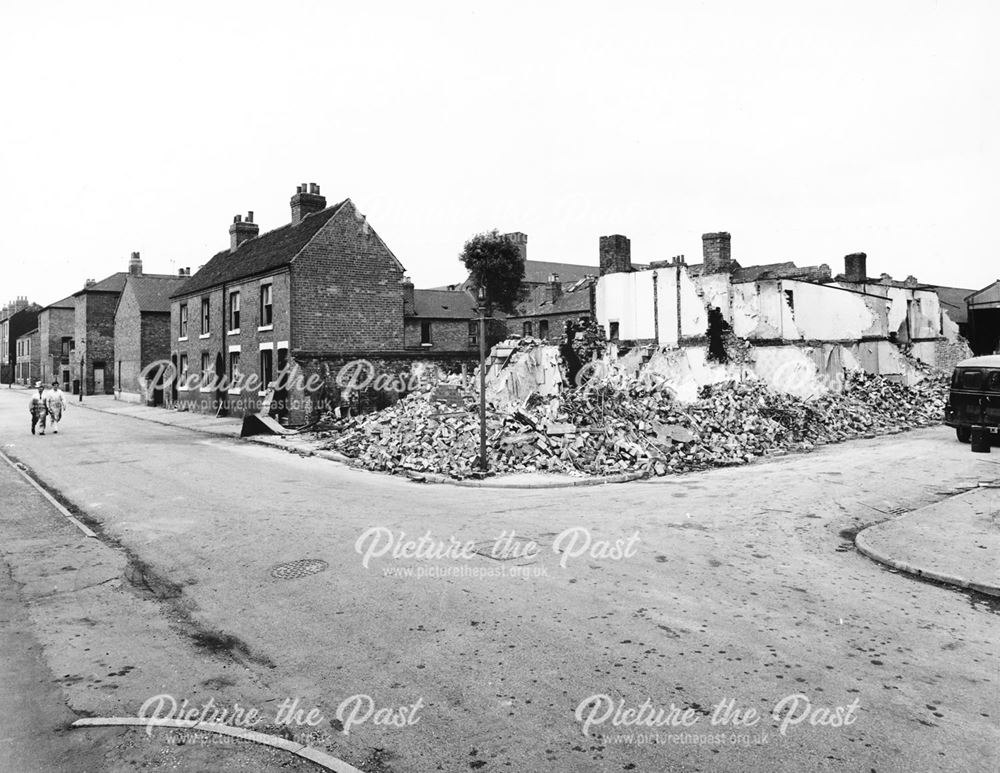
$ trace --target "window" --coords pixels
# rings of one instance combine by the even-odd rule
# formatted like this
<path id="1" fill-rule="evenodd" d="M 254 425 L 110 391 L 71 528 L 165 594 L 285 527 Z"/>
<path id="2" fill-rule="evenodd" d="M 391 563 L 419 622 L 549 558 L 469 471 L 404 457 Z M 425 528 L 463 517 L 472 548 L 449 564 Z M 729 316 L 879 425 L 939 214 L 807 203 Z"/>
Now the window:
<path id="1" fill-rule="evenodd" d="M 528 337 L 532 336 L 533 327 L 532 322 L 528 321 L 523 323 L 523 336 Z"/>
<path id="2" fill-rule="evenodd" d="M 210 298 L 201 298 L 201 334 L 206 335 L 210 333 L 211 314 L 210 313 Z"/>
<path id="3" fill-rule="evenodd" d="M 68 357 L 73 350 L 73 338 L 63 337 L 61 344 L 61 353 L 63 357 Z"/>
<path id="4" fill-rule="evenodd" d="M 1000 391 L 1000 371 L 992 371 L 988 373 L 986 387 L 989 391 Z"/>
<path id="5" fill-rule="evenodd" d="M 619 341 L 619 321 L 610 321 L 609 324 L 609 341 Z"/>
<path id="6" fill-rule="evenodd" d="M 431 323 L 428 321 L 421 321 L 421 346 L 431 346 Z"/>
<path id="7" fill-rule="evenodd" d="M 478 345 L 478 338 L 479 324 L 478 320 L 469 320 L 469 345 Z"/>
<path id="8" fill-rule="evenodd" d="M 186 303 L 179 305 L 179 329 L 178 333 L 180 338 L 186 338 L 188 330 L 188 307 Z"/>
<path id="9" fill-rule="evenodd" d="M 209 352 L 201 352 L 201 367 L 200 371 L 202 376 L 203 381 L 207 381 L 211 371 L 210 372 L 211 364 Z"/>
<path id="10" fill-rule="evenodd" d="M 229 321 L 229 331 L 238 331 L 240 328 L 240 291 L 234 291 L 229 294 L 229 306 L 230 310 Z"/>
<path id="11" fill-rule="evenodd" d="M 786 302 L 790 310 L 794 313 L 795 308 L 794 301 L 794 294 L 792 290 L 785 290 L 784 294 Z"/>
<path id="12" fill-rule="evenodd" d="M 981 389 L 983 381 L 983 372 L 980 370 L 964 370 L 959 372 L 961 373 L 961 386 L 965 389 L 977 390 Z"/>
<path id="13" fill-rule="evenodd" d="M 548 339 L 549 329 L 549 320 L 541 320 L 539 323 L 539 338 L 544 339 Z"/>
<path id="14" fill-rule="evenodd" d="M 183 382 L 188 378 L 188 354 L 180 354 L 179 363 L 178 367 L 179 371 L 179 380 L 183 387 Z"/>
<path id="15" fill-rule="evenodd" d="M 273 379 L 273 349 L 260 349 L 260 367 L 261 389 L 266 390 Z"/>
<path id="16" fill-rule="evenodd" d="M 231 384 L 240 378 L 240 351 L 229 351 L 229 376 Z"/>
<path id="17" fill-rule="evenodd" d="M 272 307 L 272 284 L 266 284 L 261 286 L 260 291 L 260 326 L 265 327 L 273 324 Z"/>

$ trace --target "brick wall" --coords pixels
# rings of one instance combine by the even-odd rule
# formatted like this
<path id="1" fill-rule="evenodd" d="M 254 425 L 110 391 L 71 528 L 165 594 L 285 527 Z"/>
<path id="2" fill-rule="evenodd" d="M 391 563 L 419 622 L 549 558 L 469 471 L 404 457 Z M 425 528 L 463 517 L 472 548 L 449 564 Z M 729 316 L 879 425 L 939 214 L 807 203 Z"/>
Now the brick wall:
<path id="1" fill-rule="evenodd" d="M 114 340 L 114 356 L 115 392 L 137 395 L 141 392 L 138 377 L 141 368 L 141 313 L 131 284 L 127 284 L 122 294 L 115 317 Z"/>
<path id="2" fill-rule="evenodd" d="M 421 349 L 429 351 L 461 352 L 478 351 L 478 342 L 474 344 L 470 343 L 469 330 L 470 320 L 406 318 L 404 325 L 404 346 L 408 349 Z M 423 347 L 421 343 L 422 333 L 422 325 L 425 321 L 430 324 L 430 338 L 431 346 Z"/>
<path id="3" fill-rule="evenodd" d="M 506 320 L 507 329 L 511 336 L 522 336 L 524 332 L 524 322 L 531 322 L 532 328 L 531 336 L 541 339 L 540 330 L 540 323 L 543 319 L 548 321 L 548 334 L 545 340 L 554 341 L 560 341 L 564 338 L 566 322 L 578 323 L 582 319 L 593 320 L 593 314 L 577 312 L 526 317 L 511 317 Z"/>
<path id="4" fill-rule="evenodd" d="M 75 313 L 73 309 L 61 308 L 50 308 L 40 313 L 38 319 L 40 342 L 40 366 L 50 378 L 57 378 L 62 383 L 64 391 L 71 392 L 72 371 L 70 360 L 62 357 L 62 339 L 66 337 L 73 338 L 75 334 Z"/>
<path id="5" fill-rule="evenodd" d="M 295 311 L 292 326 L 292 349 L 329 352 L 364 350 L 372 352 L 401 350 L 404 344 L 402 268 L 379 237 L 349 201 L 316 235 L 291 265 L 292 307 Z"/>
<path id="6" fill-rule="evenodd" d="M 350 393 L 338 383 L 338 375 L 347 364 L 358 361 L 353 357 L 302 357 L 295 360 L 304 385 L 308 386 L 312 376 L 319 387 L 311 391 L 294 388 L 289 395 L 289 416 L 291 424 L 302 424 L 316 419 L 323 411 L 340 406 L 347 408 L 354 414 L 379 410 L 395 403 L 406 392 L 388 388 L 373 388 L 397 384 L 402 385 L 410 373 L 422 374 L 425 381 L 433 381 L 435 374 L 465 373 L 471 375 L 478 362 L 478 354 L 434 354 L 426 352 L 396 352 L 387 356 L 366 358 L 379 381 L 368 388 Z"/>
<path id="7" fill-rule="evenodd" d="M 40 370 L 40 334 L 37 330 L 29 335 L 23 335 L 15 340 L 15 353 L 19 342 L 27 342 L 28 353 L 17 355 L 14 375 L 16 383 L 31 386 L 42 377 Z M 46 385 L 52 380 L 50 374 L 46 379 Z"/>
<path id="8" fill-rule="evenodd" d="M 115 369 L 114 364 L 114 313 L 119 293 L 106 292 L 86 292 L 76 297 L 74 336 L 76 342 L 76 356 L 71 364 L 72 378 L 82 380 L 84 387 L 84 394 L 95 394 L 95 366 L 104 368 L 104 383 L 103 394 L 112 394 L 114 390 Z M 85 362 L 85 371 L 81 377 L 80 366 L 81 342 L 84 346 Z"/>
<path id="9" fill-rule="evenodd" d="M 240 356 L 239 371 L 246 376 L 253 375 L 261 379 L 260 358 L 261 343 L 271 349 L 276 373 L 279 349 L 287 348 L 290 340 L 290 281 L 288 269 L 284 269 L 274 274 L 243 280 L 184 299 L 177 299 L 172 302 L 170 320 L 166 336 L 168 356 L 188 355 L 189 373 L 199 372 L 202 352 L 208 352 L 211 367 L 215 367 L 221 354 L 222 374 L 232 379 L 229 369 L 230 349 L 239 346 Z M 196 388 L 178 393 L 176 403 L 190 410 L 215 413 L 223 402 L 223 412 L 236 417 L 256 412 L 262 398 L 259 390 L 227 390 L 223 392 L 204 392 Z M 271 286 L 272 304 L 272 322 L 270 326 L 261 325 L 260 294 L 263 285 Z M 230 294 L 238 291 L 240 295 L 240 320 L 238 329 L 230 330 Z M 201 337 L 201 300 L 209 297 L 211 326 L 208 337 Z M 188 305 L 188 334 L 186 342 L 179 339 L 179 307 L 185 301 Z M 166 395 L 166 404 L 175 404 L 170 395 Z"/>

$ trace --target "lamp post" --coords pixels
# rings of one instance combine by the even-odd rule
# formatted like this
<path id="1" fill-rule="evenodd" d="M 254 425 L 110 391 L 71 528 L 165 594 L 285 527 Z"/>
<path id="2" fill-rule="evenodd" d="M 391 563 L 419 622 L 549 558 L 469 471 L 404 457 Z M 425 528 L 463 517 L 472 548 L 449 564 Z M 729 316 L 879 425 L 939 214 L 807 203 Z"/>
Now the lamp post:
<path id="1" fill-rule="evenodd" d="M 485 473 L 488 469 L 488 463 L 486 447 L 486 398 L 485 394 L 486 378 L 485 372 L 486 354 L 486 299 L 484 287 L 479 287 L 478 292 L 479 332 L 480 364 L 480 450 L 479 463 L 480 469 Z"/>
<path id="2" fill-rule="evenodd" d="M 85 349 L 84 345 L 81 343 L 80 360 L 80 389 L 78 398 L 78 402 L 83 402 L 83 398 L 86 385 Z"/>

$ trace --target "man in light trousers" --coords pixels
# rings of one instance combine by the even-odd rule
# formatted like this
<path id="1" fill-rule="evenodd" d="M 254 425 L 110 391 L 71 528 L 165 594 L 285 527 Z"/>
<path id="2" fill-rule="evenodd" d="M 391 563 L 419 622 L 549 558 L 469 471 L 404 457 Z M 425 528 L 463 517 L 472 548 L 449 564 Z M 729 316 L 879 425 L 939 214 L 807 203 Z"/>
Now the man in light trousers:
<path id="1" fill-rule="evenodd" d="M 67 407 L 67 403 L 64 394 L 61 390 L 57 381 L 53 381 L 50 389 L 46 390 L 43 397 L 48 415 L 49 423 L 54 434 L 58 434 L 59 424 L 63 413 Z"/>

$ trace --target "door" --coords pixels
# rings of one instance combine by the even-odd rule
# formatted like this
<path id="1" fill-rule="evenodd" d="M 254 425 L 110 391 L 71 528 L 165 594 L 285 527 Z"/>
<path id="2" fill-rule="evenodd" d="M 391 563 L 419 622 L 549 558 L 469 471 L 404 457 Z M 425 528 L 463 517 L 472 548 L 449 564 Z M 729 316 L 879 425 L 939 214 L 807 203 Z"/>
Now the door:
<path id="1" fill-rule="evenodd" d="M 94 394 L 100 395 L 105 393 L 105 379 L 103 366 L 94 366 Z"/>

